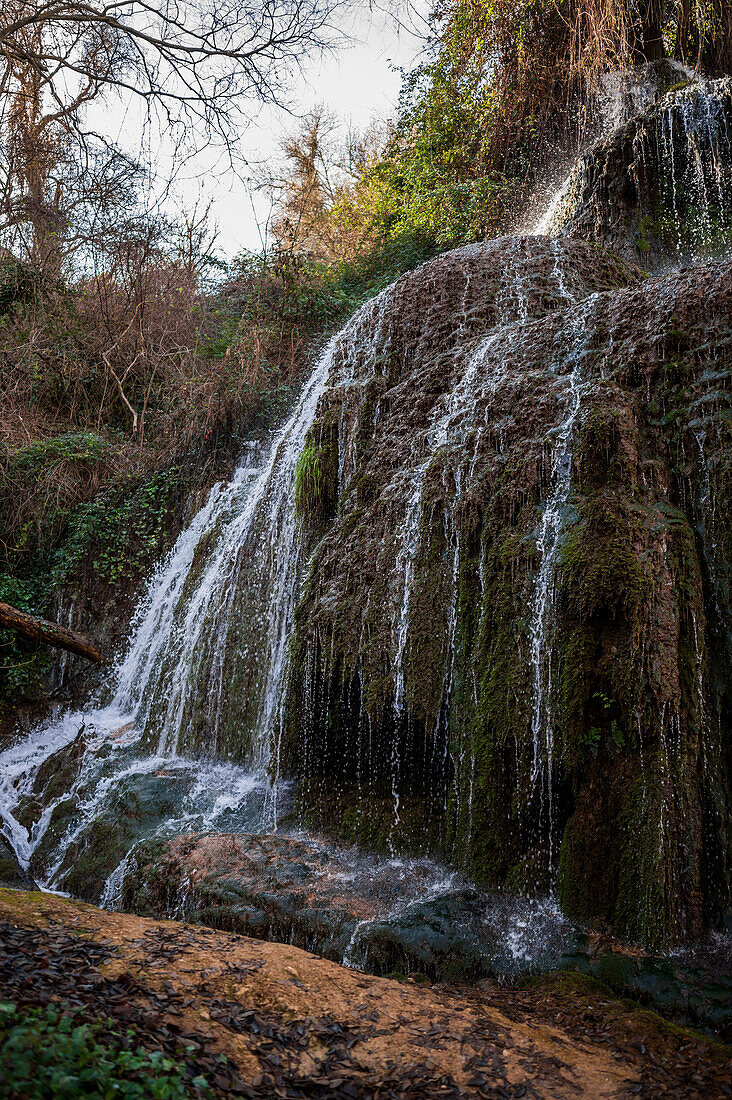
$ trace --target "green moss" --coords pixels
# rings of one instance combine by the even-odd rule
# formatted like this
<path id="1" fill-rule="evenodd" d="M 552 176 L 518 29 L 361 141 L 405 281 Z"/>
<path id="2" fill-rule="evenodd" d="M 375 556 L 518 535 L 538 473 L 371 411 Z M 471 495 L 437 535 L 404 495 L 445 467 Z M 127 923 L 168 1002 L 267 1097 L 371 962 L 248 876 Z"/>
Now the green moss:
<path id="1" fill-rule="evenodd" d="M 695 899 L 698 888 L 698 812 L 686 760 L 673 759 L 669 751 L 646 761 L 643 773 L 631 787 L 619 818 L 621 845 L 617 894 L 612 921 L 621 936 L 641 942 L 650 949 L 661 950 L 693 934 Z"/>
<path id="2" fill-rule="evenodd" d="M 590 522 L 582 522 L 570 530 L 560 551 L 559 562 L 563 597 L 567 603 L 570 615 L 580 622 L 586 622 L 601 614 L 614 620 L 622 615 L 631 629 L 638 615 L 647 584 L 643 569 L 637 558 L 632 541 L 632 530 L 627 516 L 614 502 L 602 499 Z"/>
<path id="3" fill-rule="evenodd" d="M 318 526 L 331 517 L 336 506 L 338 495 L 338 439 L 336 430 L 319 429 L 310 431 L 297 464 L 295 476 L 295 510 L 300 519 L 312 526 Z"/>
<path id="4" fill-rule="evenodd" d="M 611 918 L 617 882 L 617 854 L 616 823 L 618 798 L 618 781 L 604 782 L 596 765 L 592 770 L 593 779 L 584 782 L 577 794 L 574 811 L 564 830 L 561 841 L 557 874 L 557 892 L 563 912 L 572 920 L 582 925 L 591 925 L 597 921 L 607 921 Z"/>
<path id="5" fill-rule="evenodd" d="M 353 844 L 364 850 L 382 853 L 400 852 L 419 855 L 444 851 L 441 821 L 430 801 L 401 792 L 399 822 L 395 820 L 393 791 L 385 784 L 374 783 L 361 787 L 323 777 L 311 777 L 300 781 L 297 792 L 298 807 L 302 822 L 310 829 L 336 837 L 348 844 Z"/>
<path id="6" fill-rule="evenodd" d="M 639 251 L 643 255 L 648 254 L 651 250 L 651 243 L 648 238 L 649 234 L 653 232 L 653 219 L 647 215 L 643 215 L 638 220 L 636 228 L 636 245 Z"/>
<path id="7" fill-rule="evenodd" d="M 448 827 L 453 859 L 477 881 L 499 885 L 521 857 L 526 841 L 521 821 L 527 784 L 527 744 L 521 736 L 528 723 L 531 692 L 524 646 L 525 585 L 533 546 L 516 529 L 500 527 L 493 512 L 463 512 L 463 554 L 460 569 L 453 694 L 450 715 L 450 748 L 457 770 L 450 796 Z M 492 498 L 497 507 L 505 507 L 505 498 Z"/>
<path id="8" fill-rule="evenodd" d="M 404 659 L 406 706 L 432 729 L 437 723 L 449 669 L 449 621 L 454 551 L 447 541 L 445 518 L 446 502 L 430 489 L 430 470 L 426 482 L 418 552 L 414 562 L 414 580 L 410 597 L 407 645 Z M 442 490 L 441 471 L 436 467 L 434 481 Z"/>

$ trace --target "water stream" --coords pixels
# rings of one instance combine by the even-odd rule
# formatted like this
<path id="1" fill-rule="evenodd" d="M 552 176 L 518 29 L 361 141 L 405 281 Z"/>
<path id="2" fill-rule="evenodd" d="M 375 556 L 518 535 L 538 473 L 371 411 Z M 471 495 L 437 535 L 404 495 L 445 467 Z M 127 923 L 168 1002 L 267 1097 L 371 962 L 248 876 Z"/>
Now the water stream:
<path id="1" fill-rule="evenodd" d="M 355 430 L 346 431 L 349 389 L 377 370 L 387 342 L 391 287 L 360 310 L 323 351 L 290 416 L 268 444 L 249 444 L 228 484 L 217 484 L 151 579 L 136 609 L 127 646 L 117 665 L 107 703 L 64 712 L 0 753 L 0 809 L 4 832 L 23 867 L 30 868 L 42 889 L 77 892 L 79 869 L 91 852 L 101 868 L 95 900 L 115 907 L 140 842 L 192 833 L 292 833 L 290 785 L 278 776 L 283 694 L 294 614 L 308 562 L 295 504 L 296 469 L 321 396 L 336 381 L 346 395 L 339 418 L 338 493 L 356 470 Z M 408 718 L 409 696 L 406 674 L 416 569 L 421 548 L 425 484 L 438 457 L 459 494 L 477 462 L 478 444 L 464 445 L 468 427 L 486 431 L 476 412 L 502 384 L 513 332 L 532 321 L 522 240 L 518 238 L 500 284 L 497 320 L 488 334 L 468 345 L 451 387 L 437 400 L 427 431 L 418 442 L 401 526 L 396 531 L 396 609 L 390 643 L 393 660 L 393 709 L 397 719 Z M 571 506 L 574 438 L 589 384 L 586 361 L 595 294 L 577 306 L 556 245 L 551 245 L 549 281 L 567 320 L 554 370 L 561 419 L 552 434 L 549 479 L 536 534 L 538 566 L 527 622 L 532 691 L 533 778 L 546 820 L 553 871 L 552 624 L 556 563 Z M 372 926 L 410 922 L 418 911 L 465 896 L 473 916 L 515 961 L 532 962 L 553 940 L 561 945 L 568 929 L 553 897 L 488 902 L 454 872 L 426 859 L 418 865 L 397 861 L 392 839 L 400 821 L 401 762 L 395 735 L 389 761 L 393 807 L 390 859 L 333 851 L 372 883 L 385 882 L 377 914 L 356 922 L 343 956 L 348 965 L 362 964 Z M 670 210 L 676 210 L 676 185 L 699 197 L 702 243 L 713 244 L 714 230 L 708 197 L 714 187 L 718 207 L 727 209 L 722 169 L 701 157 L 698 135 L 717 133 L 722 125 L 703 97 L 690 92 L 678 109 L 669 107 L 663 135 L 671 168 Z M 448 629 L 451 650 L 443 685 L 444 707 L 450 709 L 460 556 L 459 531 L 446 511 L 445 534 L 452 590 Z M 535 224 L 548 230 L 568 190 L 569 176 Z M 462 746 L 456 781 L 472 785 L 475 760 Z M 686 152 L 680 181 L 675 177 L 673 158 L 683 132 Z M 454 321 L 456 332 L 468 332 L 466 305 Z M 492 243 L 469 247 L 487 255 Z M 702 465 L 704 435 L 698 437 Z"/>

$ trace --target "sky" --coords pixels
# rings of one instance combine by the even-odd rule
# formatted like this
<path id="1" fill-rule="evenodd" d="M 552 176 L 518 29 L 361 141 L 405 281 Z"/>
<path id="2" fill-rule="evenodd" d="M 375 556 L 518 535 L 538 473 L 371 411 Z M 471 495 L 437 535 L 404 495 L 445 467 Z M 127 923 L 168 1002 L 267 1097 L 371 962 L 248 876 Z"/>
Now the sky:
<path id="1" fill-rule="evenodd" d="M 322 104 L 347 126 L 362 130 L 375 118 L 388 118 L 393 114 L 401 84 L 398 67 L 411 68 L 425 44 L 418 31 L 425 31 L 424 23 L 420 25 L 419 12 L 427 9 L 427 4 L 416 4 L 416 16 L 400 24 L 387 12 L 362 10 L 345 29 L 354 43 L 311 61 L 294 85 L 294 99 L 303 114 Z M 209 182 L 213 216 L 218 226 L 220 250 L 229 256 L 244 248 L 257 249 L 262 246 L 261 227 L 266 221 L 270 206 L 263 195 L 253 201 L 244 186 L 223 173 L 223 179 Z M 259 126 L 254 126 L 241 137 L 245 147 L 251 147 L 251 159 L 278 155 L 280 140 L 297 126 L 297 121 L 283 113 L 265 111 Z"/>
<path id="2" fill-rule="evenodd" d="M 340 28 L 351 42 L 307 62 L 288 90 L 288 101 L 298 105 L 295 115 L 273 108 L 263 108 L 240 133 L 238 152 L 251 166 L 235 175 L 222 153 L 204 149 L 184 169 L 178 171 L 173 200 L 176 210 L 202 208 L 211 203 L 210 217 L 217 230 L 217 252 L 226 259 L 244 250 L 260 251 L 265 241 L 270 204 L 263 192 L 247 184 L 246 176 L 256 177 L 257 166 L 277 158 L 283 138 L 298 128 L 298 118 L 321 104 L 343 123 L 343 128 L 363 129 L 375 118 L 385 119 L 393 115 L 402 81 L 398 68 L 412 68 L 424 47 L 425 15 L 430 6 L 425 0 L 412 0 L 412 5 L 400 5 L 401 20 L 369 3 L 351 9 L 351 17 Z M 135 139 L 143 129 L 134 103 L 108 103 L 103 107 L 104 118 L 93 119 L 114 135 L 121 147 L 136 155 Z M 162 180 L 168 176 L 173 150 L 152 133 L 147 153 Z"/>

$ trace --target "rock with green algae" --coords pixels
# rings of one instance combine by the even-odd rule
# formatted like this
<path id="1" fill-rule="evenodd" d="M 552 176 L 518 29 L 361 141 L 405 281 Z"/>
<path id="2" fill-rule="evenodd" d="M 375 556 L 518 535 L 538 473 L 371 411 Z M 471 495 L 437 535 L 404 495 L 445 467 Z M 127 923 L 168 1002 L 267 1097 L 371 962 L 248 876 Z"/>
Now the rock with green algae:
<path id="1" fill-rule="evenodd" d="M 119 902 L 123 910 L 143 916 L 175 918 L 261 939 L 286 942 L 373 974 L 415 976 L 439 981 L 472 983 L 487 978 L 522 984 L 533 974 L 557 972 L 589 975 L 603 982 L 616 993 L 648 1004 L 667 1015 L 729 1038 L 732 1025 L 732 974 L 728 939 L 718 937 L 685 952 L 660 957 L 614 941 L 607 936 L 587 936 L 562 919 L 554 901 L 486 893 L 443 873 L 442 879 L 424 862 L 407 866 L 288 836 L 204 833 L 142 842 L 127 865 Z"/>
<path id="2" fill-rule="evenodd" d="M 395 284 L 374 351 L 355 361 L 338 353 L 310 435 L 311 450 L 327 439 L 329 507 L 300 507 L 315 553 L 296 617 L 282 761 L 298 776 L 302 819 L 352 841 L 366 829 L 383 851 L 432 850 L 491 886 L 522 881 L 535 852 L 545 857 L 532 871 L 539 886 L 556 877 L 564 910 L 579 921 L 601 920 L 656 949 L 695 937 L 720 922 L 729 899 L 728 758 L 724 753 L 730 692 L 729 565 L 729 396 L 732 268 L 713 263 L 649 281 L 601 251 L 578 242 L 532 238 L 500 241 L 450 252 Z M 345 812 L 331 813 L 334 789 Z"/>
<path id="3" fill-rule="evenodd" d="M 662 956 L 654 955 L 616 943 L 597 944 L 585 935 L 577 934 L 571 946 L 556 963 L 557 970 L 587 974 L 602 982 L 617 995 L 629 997 L 651 1006 L 665 1016 L 685 1022 L 712 1032 L 727 1042 L 732 1041 L 732 957 L 729 936 L 712 935 L 699 945 Z"/>
<path id="4" fill-rule="evenodd" d="M 710 80 L 677 73 L 677 84 L 646 111 L 635 114 L 627 123 L 599 141 L 579 159 L 572 172 L 549 228 L 553 231 L 610 247 L 627 259 L 655 271 L 676 262 L 726 254 L 732 246 L 732 78 Z"/>
<path id="5" fill-rule="evenodd" d="M 286 941 L 340 962 L 357 921 L 377 913 L 373 898 L 355 893 L 350 884 L 350 865 L 311 842 L 282 836 L 237 834 L 194 834 L 141 842 L 135 849 L 122 882 L 119 905 L 124 909 L 145 916 L 172 916 L 263 939 Z"/>
<path id="6" fill-rule="evenodd" d="M 81 727 L 77 736 L 61 749 L 51 754 L 40 766 L 34 776 L 31 790 L 21 798 L 13 814 L 20 823 L 29 830 L 37 823 L 46 809 L 67 796 L 81 776 L 88 744 L 83 727 Z"/>
<path id="7" fill-rule="evenodd" d="M 86 735 L 82 730 L 75 740 L 48 759 L 35 777 L 32 791 L 21 803 L 17 811 L 17 819 L 30 830 L 45 812 L 50 812 L 49 820 L 31 858 L 30 873 L 43 883 L 51 873 L 54 888 L 64 890 L 86 901 L 99 902 L 107 879 L 134 844 L 177 815 L 195 780 L 193 774 L 161 764 L 152 770 L 131 771 L 116 778 L 120 760 L 112 754 L 112 745 L 102 743 L 90 754 Z M 129 749 L 130 760 L 134 759 L 134 751 Z"/>
<path id="8" fill-rule="evenodd" d="M 202 833 L 143 841 L 135 849 L 125 871 L 118 905 L 144 916 L 173 916 L 261 938 L 293 943 L 339 962 L 353 953 L 360 928 L 372 928 L 394 910 L 408 909 L 413 894 L 428 893 L 436 870 L 427 862 L 414 861 L 407 865 L 373 858 L 363 853 L 329 847 L 310 839 L 283 835 Z M 464 976 L 474 969 L 474 960 L 469 962 L 467 944 L 457 925 L 454 931 L 455 965 L 448 960 L 430 967 L 430 973 L 446 973 L 449 966 Z M 417 920 L 426 940 L 438 934 L 433 919 L 446 920 L 428 906 Z M 470 910 L 461 891 L 444 901 L 465 922 Z M 396 969 L 385 962 L 383 951 L 379 972 Z"/>

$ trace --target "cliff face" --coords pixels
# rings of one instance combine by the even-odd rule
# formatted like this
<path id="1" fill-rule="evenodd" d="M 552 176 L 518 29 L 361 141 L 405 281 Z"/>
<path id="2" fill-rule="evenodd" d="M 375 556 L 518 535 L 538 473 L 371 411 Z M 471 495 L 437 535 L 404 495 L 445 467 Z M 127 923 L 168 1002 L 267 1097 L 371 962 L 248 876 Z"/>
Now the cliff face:
<path id="1" fill-rule="evenodd" d="M 384 850 L 438 851 L 480 881 L 534 892 L 556 882 L 564 911 L 573 918 L 606 920 L 621 933 L 656 945 L 694 936 L 718 920 L 728 894 L 728 838 L 724 793 L 728 779 L 729 661 L 729 445 L 725 403 L 732 339 L 732 269 L 720 262 L 651 280 L 593 245 L 563 239 L 517 238 L 456 250 L 401 279 L 361 322 L 366 331 L 337 349 L 297 473 L 297 506 L 315 549 L 295 623 L 283 759 L 298 774 L 301 812 L 309 823 Z"/>
<path id="2" fill-rule="evenodd" d="M 690 81 L 680 73 L 683 82 L 600 141 L 576 163 L 551 221 L 552 230 L 610 247 L 626 258 L 653 270 L 695 262 L 702 257 L 725 254 L 732 246 L 732 79 Z M 648 81 L 670 78 L 667 70 L 648 75 Z"/>
<path id="3" fill-rule="evenodd" d="M 266 448 L 249 447 L 228 484 L 216 484 L 148 585 L 103 709 L 66 713 L 2 755 L 0 798 L 14 848 L 40 883 L 115 905 L 133 895 L 177 907 L 171 882 L 186 881 L 185 859 L 160 849 L 160 839 L 203 833 L 212 852 L 230 849 L 215 839 L 293 825 L 290 778 L 301 824 L 379 854 L 436 854 L 486 889 L 446 898 L 441 865 L 425 889 L 452 956 L 456 934 L 477 942 L 470 919 L 485 927 L 493 888 L 560 902 L 565 916 L 662 948 L 719 926 L 730 903 L 729 807 L 731 690 L 729 381 L 732 362 L 732 263 L 709 257 L 723 244 L 726 191 L 700 224 L 684 221 L 691 159 L 681 157 L 679 119 L 699 119 L 702 104 L 714 110 L 715 127 L 684 130 L 709 194 L 730 172 L 727 83 L 672 92 L 597 146 L 583 161 L 588 200 L 562 208 L 567 232 L 560 236 L 507 237 L 448 252 L 400 279 L 357 313 L 323 352 L 290 417 Z M 657 194 L 675 233 L 643 251 L 620 185 L 668 114 L 673 142 L 647 163 L 649 188 L 667 168 L 672 190 Z M 280 875 L 269 864 L 237 887 L 211 885 L 206 909 L 244 908 Z M 433 914 L 399 906 L 379 933 L 386 943 L 396 926 L 422 950 Z M 268 927 L 280 929 L 290 910 L 279 899 Z M 331 944 L 357 932 L 350 910 Z M 632 257 L 668 270 L 651 278 Z M 303 864 L 301 884 L 317 879 Z"/>

